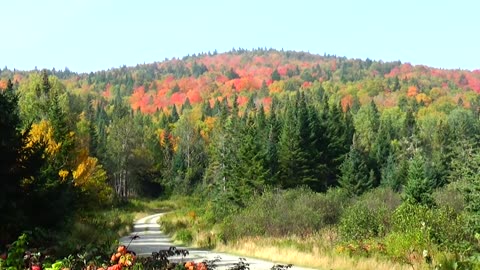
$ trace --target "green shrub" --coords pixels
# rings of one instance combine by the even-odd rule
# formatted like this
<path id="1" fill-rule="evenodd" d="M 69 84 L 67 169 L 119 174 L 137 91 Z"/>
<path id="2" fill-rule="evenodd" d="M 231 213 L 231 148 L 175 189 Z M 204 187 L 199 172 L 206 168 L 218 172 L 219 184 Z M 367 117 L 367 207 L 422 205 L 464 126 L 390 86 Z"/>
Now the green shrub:
<path id="1" fill-rule="evenodd" d="M 187 244 L 187 245 L 191 243 L 193 239 L 193 235 L 191 231 L 187 229 L 179 229 L 175 234 L 175 239 L 182 242 L 183 244 Z"/>
<path id="2" fill-rule="evenodd" d="M 178 230 L 185 229 L 188 227 L 188 222 L 186 218 L 186 214 L 183 218 L 176 213 L 170 213 L 165 215 L 161 218 L 159 222 L 163 232 L 168 234 L 172 234 L 178 231 Z"/>
<path id="3" fill-rule="evenodd" d="M 394 210 L 400 203 L 400 197 L 398 194 L 387 188 L 379 188 L 364 194 L 355 201 L 351 206 L 346 209 L 341 218 L 339 228 L 340 235 L 343 241 L 359 241 L 374 237 L 378 237 L 385 236 L 391 229 L 391 221 Z"/>
<path id="4" fill-rule="evenodd" d="M 424 205 L 407 203 L 404 203 L 396 209 L 392 219 L 392 232 L 385 238 L 386 252 L 388 256 L 404 262 L 414 263 L 411 257 L 415 255 L 420 256 L 424 250 L 431 252 L 433 248 L 431 239 L 432 221 L 432 213 L 431 209 Z"/>
<path id="5" fill-rule="evenodd" d="M 223 236 L 225 240 L 229 240 L 249 236 L 255 236 L 260 235 L 264 236 L 309 235 L 317 231 L 326 226 L 334 224 L 337 222 L 343 210 L 344 206 L 348 201 L 347 196 L 339 190 L 333 190 L 326 193 L 316 193 L 307 188 L 297 188 L 299 189 L 269 191 L 260 196 L 253 198 L 248 206 L 237 213 L 230 215 L 224 223 L 223 230 Z"/>
<path id="6" fill-rule="evenodd" d="M 441 254 L 438 259 L 435 266 L 435 270 L 480 270 L 480 255 L 475 255 L 468 257 L 464 257 L 457 254 Z"/>
<path id="7" fill-rule="evenodd" d="M 432 208 L 423 205 L 415 204 L 405 203 L 396 209 L 393 218 L 392 233 L 387 236 L 385 240 L 387 254 L 393 258 L 406 260 L 410 254 L 414 253 L 421 254 L 425 250 L 428 252 L 436 251 L 453 252 L 466 252 L 469 248 L 468 237 L 464 229 L 465 223 L 465 219 L 463 215 L 457 215 L 455 211 L 450 207 Z"/>
<path id="8" fill-rule="evenodd" d="M 401 233 L 406 233 L 422 231 L 427 234 L 425 236 L 430 244 L 433 244 L 444 250 L 459 252 L 468 249 L 468 235 L 464 229 L 466 225 L 466 219 L 463 214 L 459 215 L 450 207 L 433 208 L 429 208 L 425 206 L 406 203 L 404 203 L 396 210 L 393 218 L 394 222 L 393 231 Z"/>
<path id="9" fill-rule="evenodd" d="M 386 254 L 391 257 L 397 260 L 404 262 L 412 262 L 410 256 L 412 254 L 422 254 L 424 250 L 431 251 L 431 246 L 425 232 L 420 229 L 416 230 L 404 232 L 393 232 L 385 238 Z"/>
<path id="10" fill-rule="evenodd" d="M 28 243 L 26 234 L 23 234 L 18 237 L 18 239 L 11 244 L 8 250 L 8 256 L 6 260 L 5 261 L 1 259 L 0 260 L 0 269 L 23 269 L 25 265 L 24 264 L 24 254 L 27 248 Z"/>
<path id="11" fill-rule="evenodd" d="M 449 207 L 457 213 L 461 213 L 465 208 L 465 203 L 464 196 L 458 187 L 458 183 L 455 182 L 434 191 L 433 196 L 435 203 L 440 206 L 445 207 Z"/>

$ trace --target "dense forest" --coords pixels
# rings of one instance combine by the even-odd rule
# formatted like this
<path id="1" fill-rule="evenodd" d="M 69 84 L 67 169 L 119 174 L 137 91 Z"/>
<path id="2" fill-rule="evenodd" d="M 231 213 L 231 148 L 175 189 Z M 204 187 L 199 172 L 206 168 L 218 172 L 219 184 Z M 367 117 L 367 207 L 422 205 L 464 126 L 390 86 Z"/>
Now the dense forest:
<path id="1" fill-rule="evenodd" d="M 480 128 L 480 71 L 446 70 L 397 62 L 385 62 L 261 48 L 253 50 L 235 49 L 227 53 L 204 53 L 154 63 L 81 74 L 66 70 L 19 71 L 6 69 L 0 70 L 0 106 L 2 113 L 0 124 L 0 189 L 2 193 L 0 200 L 0 242 L 2 246 L 14 240 L 22 231 L 53 230 L 66 225 L 63 221 L 79 213 L 108 206 L 130 198 L 198 194 L 208 206 L 205 211 L 211 223 L 223 223 L 224 219 L 251 206 L 253 198 L 295 188 L 328 196 L 341 191 L 346 201 L 356 197 L 357 204 L 345 210 L 374 222 L 368 209 L 379 210 L 362 200 L 364 194 L 387 189 L 400 199 L 389 212 L 424 214 L 429 211 L 444 211 L 450 220 L 457 220 L 460 228 L 455 235 L 435 235 L 436 244 L 449 249 L 475 251 L 480 228 L 479 179 L 480 154 L 477 136 Z M 343 237 L 348 241 L 383 236 L 390 232 L 390 224 L 369 224 L 367 231 L 344 230 Z M 344 216 L 340 221 L 336 216 L 326 223 L 353 228 L 351 223 L 362 219 Z"/>

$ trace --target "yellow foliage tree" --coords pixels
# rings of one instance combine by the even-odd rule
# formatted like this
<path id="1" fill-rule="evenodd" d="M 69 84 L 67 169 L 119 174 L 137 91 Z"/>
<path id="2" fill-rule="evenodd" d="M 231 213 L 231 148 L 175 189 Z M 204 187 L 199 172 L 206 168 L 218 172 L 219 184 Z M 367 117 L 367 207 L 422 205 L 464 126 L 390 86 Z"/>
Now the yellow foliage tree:
<path id="1" fill-rule="evenodd" d="M 73 172 L 74 186 L 80 188 L 83 193 L 88 197 L 89 201 L 102 204 L 110 203 L 112 199 L 113 192 L 111 188 L 107 183 L 107 173 L 99 163 L 98 165 L 98 159 L 93 157 L 86 157 L 83 161 L 79 163 L 77 167 Z"/>
<path id="2" fill-rule="evenodd" d="M 61 143 L 57 143 L 53 138 L 53 133 L 54 131 L 52 126 L 49 121 L 45 120 L 40 121 L 40 122 L 32 124 L 31 129 L 29 133 L 28 143 L 26 144 L 26 148 L 30 148 L 39 143 L 45 145 L 45 153 L 51 156 L 55 155 L 59 151 L 61 147 Z"/>
<path id="3" fill-rule="evenodd" d="M 267 88 L 269 88 L 269 92 L 270 94 L 283 92 L 285 87 L 285 82 L 283 81 L 275 81 Z"/>
<path id="4" fill-rule="evenodd" d="M 422 102 L 426 105 L 429 105 L 431 102 L 431 98 L 429 97 L 424 93 L 421 93 L 416 95 L 416 100 L 418 103 Z"/>

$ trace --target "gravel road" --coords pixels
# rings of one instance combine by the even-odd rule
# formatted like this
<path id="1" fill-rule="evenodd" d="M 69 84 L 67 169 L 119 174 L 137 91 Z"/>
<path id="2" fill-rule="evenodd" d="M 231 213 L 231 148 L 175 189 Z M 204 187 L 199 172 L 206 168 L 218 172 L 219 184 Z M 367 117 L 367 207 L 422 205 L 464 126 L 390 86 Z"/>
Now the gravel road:
<path id="1" fill-rule="evenodd" d="M 145 217 L 139 220 L 134 223 L 134 229 L 131 234 L 120 239 L 120 244 L 128 245 L 132 236 L 137 235 L 140 237 L 130 243 L 129 249 L 137 253 L 135 254 L 142 256 L 149 255 L 153 252 L 158 251 L 163 249 L 167 249 L 171 246 L 175 246 L 169 236 L 163 233 L 157 221 L 163 215 L 162 213 Z M 221 261 L 217 263 L 218 267 L 217 270 L 227 269 L 239 261 L 239 256 L 199 249 L 191 248 L 186 248 L 189 250 L 189 255 L 184 260 L 200 262 L 206 259 L 211 260 L 216 257 L 220 257 Z M 249 264 L 251 270 L 269 270 L 276 263 L 247 257 L 245 262 Z M 293 266 L 290 270 L 306 270 L 309 268 L 304 268 Z M 186 247 L 176 246 L 178 248 L 184 248 Z M 177 258 L 173 258 L 172 260 L 179 259 Z"/>

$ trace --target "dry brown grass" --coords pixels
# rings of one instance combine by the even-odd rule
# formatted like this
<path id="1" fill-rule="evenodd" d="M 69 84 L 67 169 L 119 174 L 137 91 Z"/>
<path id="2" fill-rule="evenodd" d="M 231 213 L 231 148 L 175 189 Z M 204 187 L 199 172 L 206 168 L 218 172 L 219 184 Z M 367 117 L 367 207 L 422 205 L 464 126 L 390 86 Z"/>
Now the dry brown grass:
<path id="1" fill-rule="evenodd" d="M 412 266 L 404 265 L 372 257 L 368 258 L 362 257 L 350 257 L 345 254 L 337 254 L 334 250 L 326 251 L 324 247 L 314 246 L 307 250 L 303 251 L 292 245 L 279 245 L 279 239 L 265 238 L 247 238 L 228 245 L 218 245 L 216 250 L 245 256 L 249 256 L 272 261 L 278 263 L 292 264 L 312 268 L 339 270 L 349 270 L 353 269 L 360 270 L 411 270 Z"/>

